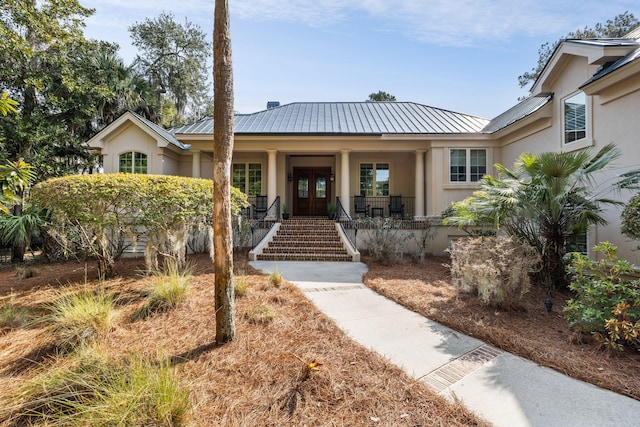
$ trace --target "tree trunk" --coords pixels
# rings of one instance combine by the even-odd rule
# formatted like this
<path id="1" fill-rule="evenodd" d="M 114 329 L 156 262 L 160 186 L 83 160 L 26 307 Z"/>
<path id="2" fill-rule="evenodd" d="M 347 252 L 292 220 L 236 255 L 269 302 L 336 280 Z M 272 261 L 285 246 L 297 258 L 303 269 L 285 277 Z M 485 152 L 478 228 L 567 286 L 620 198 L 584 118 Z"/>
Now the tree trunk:
<path id="1" fill-rule="evenodd" d="M 230 36 L 228 0 L 216 0 L 214 16 L 214 69 L 213 73 L 214 101 L 214 253 L 216 332 L 216 342 L 220 344 L 235 340 L 235 326 L 233 272 L 233 254 L 231 212 L 230 180 L 234 130 L 234 105 L 231 44 Z"/>
<path id="2" fill-rule="evenodd" d="M 24 260 L 25 250 L 25 246 L 26 246 L 24 242 L 14 242 L 12 249 L 12 254 L 11 259 L 12 263 L 22 263 Z M 22 214 L 23 206 L 22 202 L 21 202 L 13 206 L 13 216 L 21 216 Z M 28 241 L 28 235 L 27 238 Z"/>
<path id="3" fill-rule="evenodd" d="M 566 271 L 563 259 L 564 255 L 564 238 L 558 230 L 554 230 L 547 244 L 547 251 L 548 277 L 550 281 L 550 287 L 563 290 L 567 288 L 568 282 Z"/>

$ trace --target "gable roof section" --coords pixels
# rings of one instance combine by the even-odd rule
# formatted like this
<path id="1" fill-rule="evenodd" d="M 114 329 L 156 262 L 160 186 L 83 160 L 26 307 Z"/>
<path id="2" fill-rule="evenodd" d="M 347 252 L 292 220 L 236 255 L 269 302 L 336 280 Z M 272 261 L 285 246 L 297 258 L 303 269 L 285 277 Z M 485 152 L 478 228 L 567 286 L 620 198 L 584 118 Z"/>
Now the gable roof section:
<path id="1" fill-rule="evenodd" d="M 624 39 L 631 43 L 635 43 L 637 48 L 625 56 L 612 63 L 612 64 L 600 70 L 590 79 L 581 86 L 583 87 L 600 79 L 629 64 L 640 58 L 640 25 L 624 36 Z"/>
<path id="2" fill-rule="evenodd" d="M 102 145 L 102 140 L 122 125 L 128 121 L 134 122 L 145 131 L 155 136 L 169 144 L 177 147 L 182 150 L 189 150 L 192 146 L 180 142 L 173 134 L 136 113 L 128 109 L 115 120 L 106 126 L 90 139 L 86 143 L 91 147 L 96 147 Z"/>
<path id="3" fill-rule="evenodd" d="M 180 142 L 173 134 L 161 127 L 134 112 L 130 111 L 133 115 L 141 121 L 145 125 L 158 135 L 169 143 L 178 147 L 184 150 L 190 150 L 190 145 Z"/>
<path id="4" fill-rule="evenodd" d="M 586 57 L 589 64 L 594 65 L 599 65 L 606 67 L 611 63 L 624 57 L 640 47 L 640 45 L 637 40 L 631 38 L 623 37 L 624 38 L 580 39 L 566 39 L 559 43 L 539 74 L 531 89 L 531 93 L 536 94 L 551 90 L 545 85 L 549 81 L 553 81 L 553 76 L 561 72 L 563 63 L 567 61 L 567 57 L 574 55 Z"/>
<path id="5" fill-rule="evenodd" d="M 260 135 L 285 135 L 289 134 L 308 135 L 371 135 L 394 134 L 461 134 L 479 132 L 490 122 L 486 119 L 409 102 L 314 102 L 312 103 L 293 103 L 251 114 L 240 114 L 235 116 L 235 134 Z M 208 134 L 213 132 L 213 120 L 209 118 L 169 130 L 173 134 Z"/>
<path id="6" fill-rule="evenodd" d="M 547 93 L 543 93 L 538 95 L 529 97 L 495 118 L 481 131 L 484 133 L 494 133 L 523 119 L 539 110 L 553 100 L 553 94 Z"/>

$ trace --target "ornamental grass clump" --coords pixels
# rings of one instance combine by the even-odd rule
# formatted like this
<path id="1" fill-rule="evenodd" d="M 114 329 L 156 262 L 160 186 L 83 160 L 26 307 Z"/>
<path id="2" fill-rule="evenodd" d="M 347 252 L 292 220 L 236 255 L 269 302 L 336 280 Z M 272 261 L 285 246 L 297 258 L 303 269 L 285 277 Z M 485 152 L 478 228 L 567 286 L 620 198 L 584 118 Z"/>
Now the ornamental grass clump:
<path id="1" fill-rule="evenodd" d="M 276 315 L 276 311 L 272 306 L 268 305 L 256 305 L 245 312 L 245 317 L 248 322 L 254 324 L 266 324 L 270 323 L 275 319 Z"/>
<path id="2" fill-rule="evenodd" d="M 485 237 L 463 238 L 453 243 L 451 251 L 451 264 L 452 282 L 458 289 L 464 292 L 475 292 L 484 303 L 508 310 L 516 309 L 524 296 L 530 290 L 530 274 L 536 271 L 540 264 L 540 258 L 535 249 L 518 241 L 514 237 L 499 237 Z"/>
<path id="3" fill-rule="evenodd" d="M 79 346 L 83 346 L 91 342 L 114 326 L 117 313 L 113 296 L 108 294 L 102 289 L 95 291 L 87 291 L 73 292 L 67 289 L 63 289 L 57 293 L 57 298 L 51 303 L 46 306 L 50 313 L 42 318 L 40 322 L 49 325 L 50 330 L 55 337 L 58 348 L 64 350 L 71 350 Z"/>
<path id="4" fill-rule="evenodd" d="M 10 300 L 0 306 L 0 334 L 22 326 L 28 323 L 30 319 L 30 314 L 29 310 L 19 306 L 14 303 L 14 297 L 12 296 Z"/>
<path id="5" fill-rule="evenodd" d="M 3 418 L 14 421 L 14 425 L 41 424 L 56 426 L 71 425 L 94 426 L 178 426 L 183 425 L 190 410 L 189 393 L 178 381 L 168 361 L 156 361 L 145 359 L 139 355 L 133 355 L 125 360 L 114 361 L 105 356 L 106 350 L 95 347 L 85 347 L 85 349 L 67 358 L 60 357 L 54 367 L 45 367 L 41 373 L 26 383 L 13 397 L 11 402 L 4 402 L 5 409 L 0 412 Z"/>
<path id="6" fill-rule="evenodd" d="M 175 308 L 183 301 L 187 298 L 192 272 L 192 266 L 181 266 L 181 261 L 168 257 L 165 261 L 164 268 L 156 273 L 153 278 L 154 287 L 150 292 L 148 301 L 137 314 L 137 317 L 146 317 L 154 313 L 167 311 Z"/>
<path id="7" fill-rule="evenodd" d="M 281 275 L 277 269 L 269 276 L 269 281 L 272 285 L 276 287 L 280 287 L 282 285 L 283 279 L 282 275 Z"/>
<path id="8" fill-rule="evenodd" d="M 243 273 L 239 276 L 234 277 L 234 295 L 236 298 L 240 298 L 244 297 L 247 293 L 247 282 L 246 277 Z"/>

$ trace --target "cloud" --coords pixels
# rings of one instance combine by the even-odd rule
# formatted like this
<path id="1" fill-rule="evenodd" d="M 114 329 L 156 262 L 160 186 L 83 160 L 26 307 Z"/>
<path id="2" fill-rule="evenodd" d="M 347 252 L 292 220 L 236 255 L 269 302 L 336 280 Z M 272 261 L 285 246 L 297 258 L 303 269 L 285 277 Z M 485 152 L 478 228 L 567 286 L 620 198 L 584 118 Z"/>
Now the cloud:
<path id="1" fill-rule="evenodd" d="M 604 10 L 600 1 L 592 0 L 575 1 L 557 0 L 542 1 L 534 0 L 350 0 L 230 0 L 231 13 L 241 18 L 266 21 L 299 22 L 315 27 L 329 27 L 343 23 L 364 14 L 376 21 L 381 29 L 400 33 L 417 40 L 437 45 L 470 46 L 509 39 L 515 36 L 534 36 L 563 34 L 585 25 L 590 26 L 637 6 L 628 1 L 609 1 Z"/>

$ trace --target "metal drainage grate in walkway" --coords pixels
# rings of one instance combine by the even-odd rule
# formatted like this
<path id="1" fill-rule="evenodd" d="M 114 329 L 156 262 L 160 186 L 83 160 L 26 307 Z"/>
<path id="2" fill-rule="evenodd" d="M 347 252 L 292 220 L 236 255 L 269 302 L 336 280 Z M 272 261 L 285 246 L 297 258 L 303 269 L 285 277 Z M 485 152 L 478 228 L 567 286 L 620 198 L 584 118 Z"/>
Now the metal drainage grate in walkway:
<path id="1" fill-rule="evenodd" d="M 333 291 L 344 290 L 363 289 L 367 289 L 367 287 L 363 285 L 342 285 L 340 286 L 323 287 L 311 288 L 303 288 L 304 293 L 305 292 L 312 292 Z"/>
<path id="2" fill-rule="evenodd" d="M 503 353 L 503 351 L 487 344 L 483 345 L 424 376 L 420 380 L 434 391 L 439 393 L 481 367 L 499 355 Z"/>

